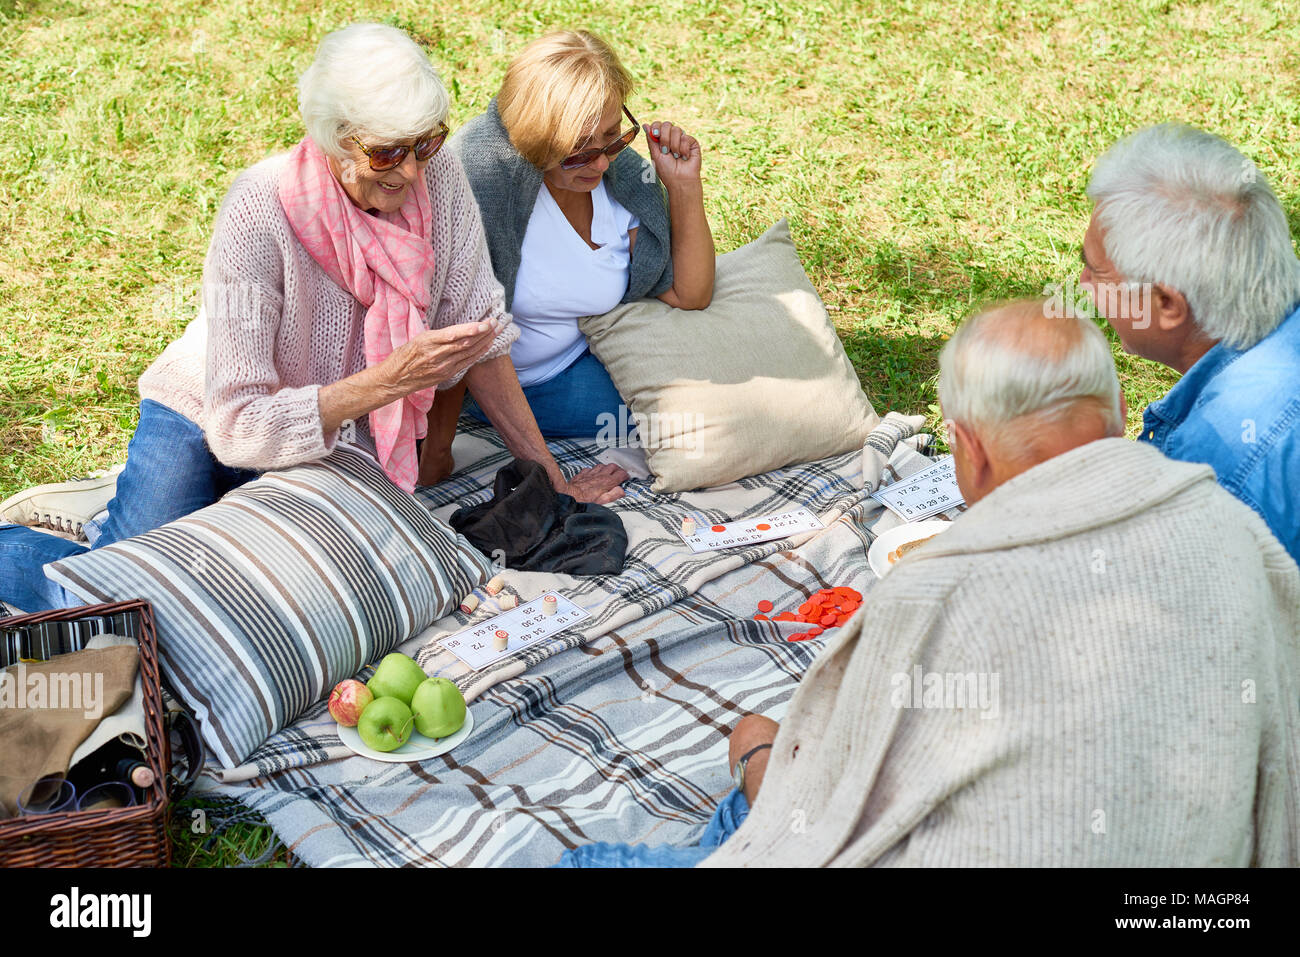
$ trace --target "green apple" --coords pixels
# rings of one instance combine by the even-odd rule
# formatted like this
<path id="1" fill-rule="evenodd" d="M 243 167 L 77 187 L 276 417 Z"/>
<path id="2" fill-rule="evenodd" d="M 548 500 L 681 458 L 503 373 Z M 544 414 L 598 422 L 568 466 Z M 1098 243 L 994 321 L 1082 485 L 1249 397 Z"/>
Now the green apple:
<path id="1" fill-rule="evenodd" d="M 413 730 L 414 718 L 411 709 L 402 701 L 393 697 L 377 697 L 364 710 L 357 725 L 357 730 L 362 740 L 368 747 L 381 752 L 388 752 L 400 747 L 408 741 Z"/>
<path id="2" fill-rule="evenodd" d="M 409 706 L 416 689 L 427 677 L 421 667 L 409 656 L 395 652 L 384 657 L 366 685 L 376 698 L 387 697 L 397 698 Z"/>
<path id="3" fill-rule="evenodd" d="M 465 701 L 459 688 L 449 679 L 441 677 L 432 677 L 425 680 L 416 688 L 411 705 L 416 729 L 420 734 L 430 738 L 443 738 L 455 733 L 464 725 L 467 710 Z"/>

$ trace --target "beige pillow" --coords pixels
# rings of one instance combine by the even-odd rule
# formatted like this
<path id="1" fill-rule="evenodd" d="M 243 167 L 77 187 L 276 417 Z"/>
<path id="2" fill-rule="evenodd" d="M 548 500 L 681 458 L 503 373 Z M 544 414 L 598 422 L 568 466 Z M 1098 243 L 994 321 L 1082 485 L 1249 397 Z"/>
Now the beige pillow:
<path id="1" fill-rule="evenodd" d="M 580 320 L 581 329 L 632 412 L 625 422 L 604 424 L 598 439 L 612 444 L 637 425 L 659 493 L 716 486 L 764 472 L 861 448 L 879 420 L 864 392 L 819 297 L 803 270 L 785 220 L 781 220 L 755 241 L 718 257 L 712 305 L 701 311 L 678 310 L 652 298 L 621 306 L 606 314 Z"/>

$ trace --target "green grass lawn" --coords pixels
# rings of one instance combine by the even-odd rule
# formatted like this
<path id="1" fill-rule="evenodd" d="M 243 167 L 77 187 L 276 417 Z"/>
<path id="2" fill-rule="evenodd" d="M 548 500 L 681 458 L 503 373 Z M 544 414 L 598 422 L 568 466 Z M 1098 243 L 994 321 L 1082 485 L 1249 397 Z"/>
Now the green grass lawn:
<path id="1" fill-rule="evenodd" d="M 720 252 L 742 245 L 784 216 L 876 409 L 933 412 L 937 352 L 958 321 L 978 304 L 1075 280 L 1089 207 L 1083 192 L 1093 160 L 1122 134 L 1149 123 L 1179 118 L 1226 136 L 1262 167 L 1297 226 L 1300 172 L 1293 160 L 1300 145 L 1300 25 L 1284 3 L 932 2 L 648 0 L 639 4 L 554 0 L 512 5 L 493 0 L 414 3 L 127 0 L 0 0 L 0 495 L 122 461 L 135 422 L 138 376 L 191 317 L 212 220 L 236 172 L 301 138 L 294 83 L 324 33 L 359 19 L 387 20 L 405 28 L 427 47 L 453 95 L 453 125 L 480 112 L 499 84 L 508 58 L 535 36 L 555 27 L 587 27 L 610 39 L 640 84 L 630 106 L 638 118 L 679 121 L 704 144 L 706 203 Z M 1134 429 L 1142 408 L 1174 383 L 1173 373 L 1116 351 Z"/>
<path id="2" fill-rule="evenodd" d="M 1158 3 L 746 2 L 663 0 L 638 4 L 549 0 L 509 10 L 497 0 L 371 3 L 0 0 L 0 494 L 123 461 L 136 414 L 138 375 L 189 320 L 213 216 L 237 171 L 301 138 L 294 82 L 323 33 L 357 19 L 388 19 L 424 42 L 454 95 L 453 123 L 482 110 L 512 53 L 547 28 L 582 25 L 610 38 L 639 82 L 634 113 L 680 121 L 704 143 L 707 204 L 720 251 L 736 247 L 785 216 L 876 408 L 926 412 L 933 403 L 937 351 L 956 322 L 982 300 L 1030 293 L 1075 278 L 1088 205 L 1083 192 L 1093 158 L 1125 132 L 1147 123 L 1180 118 L 1225 135 L 1261 165 L 1289 210 L 1296 208 L 1300 173 L 1292 162 L 1300 135 L 1300 28 L 1281 3 Z M 1143 406 L 1172 385 L 1172 373 L 1116 352 L 1135 425 Z"/>

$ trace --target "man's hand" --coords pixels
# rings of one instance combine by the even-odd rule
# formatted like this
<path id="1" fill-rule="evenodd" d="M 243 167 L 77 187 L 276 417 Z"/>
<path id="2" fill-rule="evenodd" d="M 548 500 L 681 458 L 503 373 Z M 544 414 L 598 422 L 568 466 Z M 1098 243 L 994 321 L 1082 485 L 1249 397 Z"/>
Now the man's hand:
<path id="1" fill-rule="evenodd" d="M 580 471 L 562 485 L 557 484 L 556 491 L 569 495 L 579 501 L 603 505 L 616 500 L 624 495 L 621 484 L 629 479 L 629 473 L 617 465 L 611 464 L 604 464 Z"/>
<path id="2" fill-rule="evenodd" d="M 741 719 L 731 733 L 729 739 L 729 758 L 728 771 L 734 769 L 736 762 L 752 749 L 762 744 L 770 744 L 775 740 L 779 727 L 778 723 L 764 716 L 750 714 Z M 771 753 L 769 748 L 760 751 L 752 756 L 747 764 L 745 773 L 744 794 L 748 803 L 752 806 L 759 791 Z"/>

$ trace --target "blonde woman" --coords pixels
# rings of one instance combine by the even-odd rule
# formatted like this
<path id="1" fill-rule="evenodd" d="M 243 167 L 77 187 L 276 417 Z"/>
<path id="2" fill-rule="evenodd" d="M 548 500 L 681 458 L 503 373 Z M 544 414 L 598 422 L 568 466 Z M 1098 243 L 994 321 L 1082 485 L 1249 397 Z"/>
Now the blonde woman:
<path id="1" fill-rule="evenodd" d="M 576 320 L 649 296 L 681 309 L 701 309 L 711 302 L 716 254 L 703 203 L 700 143 L 678 125 L 661 119 L 639 125 L 631 110 L 632 78 L 605 41 L 583 30 L 545 35 L 528 46 L 511 62 L 502 86 L 485 113 L 469 122 L 448 144 L 461 160 L 481 210 L 493 266 L 520 334 L 510 355 L 541 433 L 552 436 L 590 436 L 598 433 L 601 413 L 617 414 L 621 399 L 603 366 L 589 351 Z M 648 162 L 629 147 L 643 130 L 651 158 Z M 466 411 L 481 418 L 472 388 Z"/>

